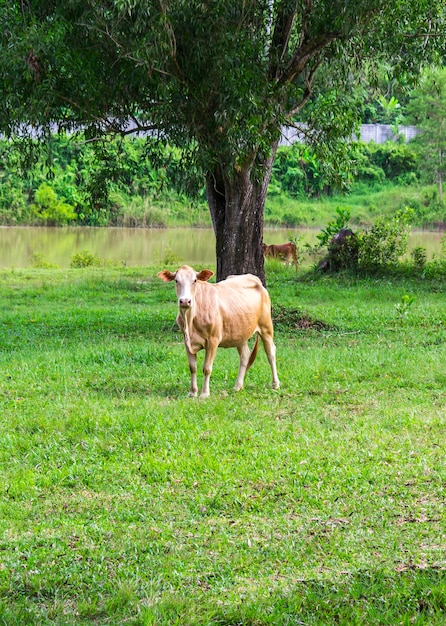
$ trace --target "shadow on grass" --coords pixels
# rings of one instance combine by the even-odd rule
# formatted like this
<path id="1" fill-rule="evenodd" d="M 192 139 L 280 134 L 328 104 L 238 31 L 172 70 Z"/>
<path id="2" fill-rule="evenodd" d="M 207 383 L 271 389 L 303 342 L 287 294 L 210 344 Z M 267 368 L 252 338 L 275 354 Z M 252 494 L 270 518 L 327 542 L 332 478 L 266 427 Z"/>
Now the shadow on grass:
<path id="1" fill-rule="evenodd" d="M 151 316 L 132 318 L 131 315 L 123 316 L 119 319 L 112 315 L 104 313 L 95 316 L 89 315 L 74 315 L 64 319 L 56 318 L 41 320 L 28 319 L 21 323 L 4 323 L 4 329 L 0 329 L 0 338 L 2 342 L 2 349 L 6 351 L 16 351 L 25 345 L 30 347 L 43 345 L 47 347 L 54 345 L 72 343 L 76 345 L 83 344 L 101 344 L 105 341 L 139 339 L 164 340 L 166 335 L 174 338 L 178 335 L 177 330 L 172 321 L 160 316 Z"/>
<path id="2" fill-rule="evenodd" d="M 171 383 L 155 382 L 142 375 L 140 378 L 132 377 L 128 375 L 118 379 L 113 374 L 107 378 L 106 376 L 91 379 L 87 381 L 86 386 L 88 390 L 96 394 L 104 396 L 120 398 L 132 396 L 136 396 L 140 398 L 147 397 L 168 400 L 177 400 L 187 397 L 187 380 L 184 385 Z"/>

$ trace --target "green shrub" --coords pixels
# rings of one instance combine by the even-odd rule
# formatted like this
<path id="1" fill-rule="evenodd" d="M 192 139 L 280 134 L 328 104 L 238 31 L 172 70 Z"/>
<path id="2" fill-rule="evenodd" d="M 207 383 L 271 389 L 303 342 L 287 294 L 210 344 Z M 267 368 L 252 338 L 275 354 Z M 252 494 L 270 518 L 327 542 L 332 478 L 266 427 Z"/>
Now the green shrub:
<path id="1" fill-rule="evenodd" d="M 433 260 L 426 262 L 423 268 L 423 276 L 427 278 L 438 278 L 443 279 L 446 275 L 446 234 L 442 236 L 441 244 L 442 250 L 439 258 L 434 258 Z"/>
<path id="2" fill-rule="evenodd" d="M 326 247 L 330 242 L 333 236 L 334 236 L 341 230 L 347 227 L 350 219 L 350 213 L 349 209 L 336 208 L 337 218 L 333 221 L 329 222 L 325 228 L 316 236 L 319 241 L 319 247 Z"/>
<path id="3" fill-rule="evenodd" d="M 359 180 L 368 184 L 382 184 L 385 180 L 386 176 L 382 168 L 372 164 L 367 163 L 357 168 L 357 174 Z"/>
<path id="4" fill-rule="evenodd" d="M 446 258 L 442 258 L 440 259 L 435 259 L 429 262 L 427 262 L 423 269 L 423 275 L 425 278 L 432 279 L 438 278 L 439 279 L 444 279 L 446 276 Z"/>
<path id="5" fill-rule="evenodd" d="M 47 183 L 42 183 L 35 194 L 35 202 L 32 206 L 33 213 L 38 219 L 47 225 L 54 226 L 64 225 L 72 221 L 76 220 L 76 214 L 74 208 L 69 204 L 59 201 L 55 192 Z"/>
<path id="6" fill-rule="evenodd" d="M 33 268 L 38 269 L 53 269 L 58 267 L 58 266 L 47 261 L 46 257 L 40 253 L 36 252 L 32 254 L 30 261 Z"/>
<path id="7" fill-rule="evenodd" d="M 419 178 L 416 173 L 417 172 L 412 171 L 410 172 L 406 172 L 401 174 L 396 177 L 395 181 L 398 185 L 409 186 L 415 185 L 419 183 Z"/>
<path id="8" fill-rule="evenodd" d="M 426 249 L 422 247 L 417 247 L 411 251 L 411 256 L 413 260 L 415 267 L 416 267 L 421 270 L 423 269 L 425 265 L 427 260 L 427 256 Z"/>
<path id="9" fill-rule="evenodd" d="M 396 264 L 401 256 L 407 251 L 408 236 L 413 212 L 407 208 L 404 210 L 398 211 L 390 221 L 383 218 L 378 218 L 369 230 L 358 233 L 359 252 L 358 263 L 360 270 L 367 272 L 374 272 Z"/>
<path id="10" fill-rule="evenodd" d="M 304 222 L 301 214 L 300 213 L 300 212 L 295 214 L 289 213 L 284 213 L 281 219 L 281 224 L 285 225 L 289 227 L 297 227 Z"/>
<path id="11" fill-rule="evenodd" d="M 323 165 L 314 152 L 310 147 L 297 143 L 289 147 L 283 147 L 278 150 L 273 167 L 272 175 L 270 184 L 275 190 L 279 189 L 293 197 L 305 196 L 310 197 L 318 196 L 330 182 L 324 174 Z"/>
<path id="12" fill-rule="evenodd" d="M 370 229 L 354 233 L 348 227 L 350 216 L 348 209 L 337 209 L 337 218 L 329 223 L 317 236 L 319 243 L 315 250 L 327 249 L 328 253 L 325 259 L 319 264 L 319 268 L 326 271 L 352 270 L 364 273 L 375 273 L 396 265 L 401 257 L 406 253 L 410 226 L 413 216 L 413 211 L 407 206 L 405 209 L 396 212 L 392 219 L 378 218 Z M 344 229 L 348 229 L 349 235 L 342 241 L 342 245 L 337 245 L 332 238 Z M 422 263 L 422 254 L 420 250 L 416 254 L 417 262 Z"/>
<path id="13" fill-rule="evenodd" d="M 416 152 L 410 144 L 402 144 L 389 141 L 383 144 L 376 144 L 372 142 L 366 144 L 362 144 L 361 151 L 370 167 L 375 167 L 381 169 L 384 173 L 386 178 L 391 180 L 396 179 L 407 173 L 412 173 L 416 171 L 418 166 Z"/>
<path id="14" fill-rule="evenodd" d="M 0 187 L 0 223 L 4 225 L 13 225 L 21 222 L 29 217 L 29 208 L 26 204 L 24 194 L 22 193 L 21 184 L 14 180 L 11 180 L 2 176 L 0 178 L 1 182 Z"/>
<path id="15" fill-rule="evenodd" d="M 99 257 L 93 253 L 89 252 L 88 250 L 84 250 L 72 255 L 70 265 L 70 267 L 75 268 L 83 268 L 93 266 L 100 266 L 101 264 Z"/>

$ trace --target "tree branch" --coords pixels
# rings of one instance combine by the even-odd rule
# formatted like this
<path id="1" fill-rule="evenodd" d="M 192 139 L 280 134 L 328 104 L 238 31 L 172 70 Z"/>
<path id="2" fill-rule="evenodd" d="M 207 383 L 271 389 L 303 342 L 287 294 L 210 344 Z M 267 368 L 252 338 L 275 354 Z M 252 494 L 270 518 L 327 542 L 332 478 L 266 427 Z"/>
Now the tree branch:
<path id="1" fill-rule="evenodd" d="M 319 59 L 315 64 L 313 68 L 311 68 L 309 76 L 305 78 L 306 87 L 302 98 L 299 103 L 295 106 L 288 112 L 286 116 L 289 120 L 305 106 L 311 96 L 312 92 L 312 86 L 315 76 L 317 70 L 321 62 Z"/>
<path id="2" fill-rule="evenodd" d="M 325 33 L 318 39 L 308 41 L 301 46 L 296 52 L 290 61 L 279 79 L 278 84 L 281 85 L 292 83 L 303 70 L 309 61 L 333 41 L 339 37 L 338 33 L 335 32 L 331 33 Z"/>
<path id="3" fill-rule="evenodd" d="M 294 7 L 286 11 L 286 2 L 282 2 L 279 8 L 277 17 L 275 23 L 272 37 L 270 50 L 271 52 L 271 63 L 269 73 L 270 78 L 274 79 L 278 78 L 279 69 L 285 55 L 288 45 L 291 31 L 297 11 L 297 0 L 294 2 Z"/>
<path id="4" fill-rule="evenodd" d="M 163 18 L 163 25 L 171 48 L 170 57 L 173 64 L 174 70 L 177 77 L 181 82 L 185 82 L 183 73 L 178 63 L 177 56 L 177 47 L 175 34 L 172 26 L 168 18 L 168 0 L 159 0 L 159 5 Z"/>

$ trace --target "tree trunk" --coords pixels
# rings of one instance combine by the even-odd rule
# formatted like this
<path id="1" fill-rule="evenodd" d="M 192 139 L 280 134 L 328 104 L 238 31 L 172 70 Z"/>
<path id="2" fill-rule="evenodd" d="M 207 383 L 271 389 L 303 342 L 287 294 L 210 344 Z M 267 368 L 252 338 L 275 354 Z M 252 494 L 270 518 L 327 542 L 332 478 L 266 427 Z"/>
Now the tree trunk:
<path id="1" fill-rule="evenodd" d="M 222 167 L 216 167 L 213 172 L 208 173 L 206 182 L 207 198 L 212 219 L 216 242 L 217 282 L 223 280 L 232 274 L 240 274 L 251 273 L 259 277 L 264 285 L 265 279 L 263 247 L 264 207 L 274 159 L 277 147 L 277 143 L 273 148 L 271 156 L 263 165 L 263 179 L 259 181 L 251 180 L 252 167 L 236 170 L 229 176 Z"/>

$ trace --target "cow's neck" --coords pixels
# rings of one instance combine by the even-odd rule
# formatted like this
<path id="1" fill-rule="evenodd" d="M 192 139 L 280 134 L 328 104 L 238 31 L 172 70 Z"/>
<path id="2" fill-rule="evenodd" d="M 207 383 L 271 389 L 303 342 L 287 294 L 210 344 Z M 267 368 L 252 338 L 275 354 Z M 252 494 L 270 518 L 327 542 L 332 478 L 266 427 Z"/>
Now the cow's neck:
<path id="1" fill-rule="evenodd" d="M 185 343 L 189 351 L 193 352 L 192 348 L 191 339 L 192 330 L 193 326 L 193 322 L 195 315 L 195 303 L 192 303 L 192 307 L 185 309 L 179 309 L 179 315 L 182 320 L 182 327 Z"/>

